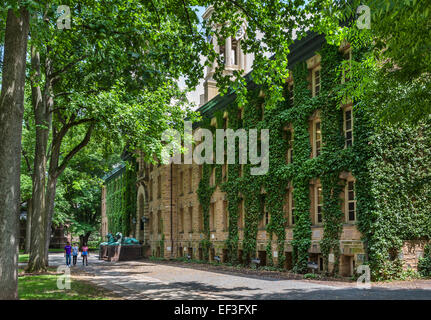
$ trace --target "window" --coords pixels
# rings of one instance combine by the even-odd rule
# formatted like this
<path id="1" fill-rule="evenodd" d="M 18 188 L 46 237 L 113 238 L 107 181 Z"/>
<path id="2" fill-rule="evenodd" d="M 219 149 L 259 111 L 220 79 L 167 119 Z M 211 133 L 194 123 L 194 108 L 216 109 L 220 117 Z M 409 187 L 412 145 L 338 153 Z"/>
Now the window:
<path id="1" fill-rule="evenodd" d="M 294 104 L 294 85 L 293 81 L 292 81 L 288 83 L 288 99 L 290 106 L 293 106 Z"/>
<path id="2" fill-rule="evenodd" d="M 323 222 L 322 213 L 323 206 L 323 202 L 322 187 L 320 186 L 316 186 L 315 191 L 316 189 L 315 196 L 315 203 L 316 201 L 315 212 L 316 213 L 315 220 L 316 224 L 319 224 Z"/>
<path id="3" fill-rule="evenodd" d="M 317 120 L 313 122 L 313 126 L 314 142 L 314 157 L 316 157 L 320 155 L 321 151 L 322 140 L 321 131 L 321 124 L 320 120 Z"/>
<path id="4" fill-rule="evenodd" d="M 312 72 L 312 96 L 314 97 L 318 95 L 319 95 L 321 86 L 320 79 L 320 67 L 316 67 Z"/>
<path id="5" fill-rule="evenodd" d="M 153 232 L 153 225 L 154 221 L 153 218 L 153 214 L 154 213 L 150 212 L 149 217 L 149 230 L 151 235 Z"/>
<path id="6" fill-rule="evenodd" d="M 289 163 L 293 163 L 293 139 L 294 134 L 293 129 L 289 129 L 291 130 L 288 130 L 288 143 L 287 158 L 287 162 Z"/>
<path id="7" fill-rule="evenodd" d="M 190 166 L 189 171 L 189 193 L 192 193 L 192 189 L 193 177 L 193 170 Z"/>
<path id="8" fill-rule="evenodd" d="M 183 208 L 180 208 L 179 211 L 179 222 L 178 220 L 179 228 L 179 232 L 182 233 L 184 232 L 184 212 Z"/>
<path id="9" fill-rule="evenodd" d="M 344 66 L 343 72 L 342 83 L 344 83 L 350 81 L 351 64 L 352 58 L 352 53 L 351 48 L 348 48 L 348 49 L 344 51 L 343 57 L 346 62 L 347 60 L 347 62 Z"/>
<path id="10" fill-rule="evenodd" d="M 229 221 L 228 222 L 229 217 L 228 212 L 228 203 L 225 199 L 223 202 L 223 229 L 224 231 L 228 231 L 228 227 Z"/>
<path id="11" fill-rule="evenodd" d="M 345 195 L 346 193 L 346 199 L 345 201 L 346 205 L 347 221 L 350 222 L 356 221 L 356 210 L 355 189 L 355 184 L 353 180 L 351 181 L 347 181 Z"/>
<path id="12" fill-rule="evenodd" d="M 215 185 L 215 167 L 212 167 L 211 170 L 210 181 L 210 185 L 213 186 Z"/>
<path id="13" fill-rule="evenodd" d="M 259 227 L 260 229 L 264 229 L 269 222 L 269 214 L 266 209 L 266 196 L 265 194 L 261 194 L 260 197 L 260 208 L 262 217 L 259 223 Z"/>
<path id="14" fill-rule="evenodd" d="M 228 127 L 228 119 L 229 118 L 225 117 L 223 119 L 223 128 L 225 131 Z"/>
<path id="15" fill-rule="evenodd" d="M 157 214 L 158 231 L 159 234 L 162 233 L 162 222 L 161 211 L 159 210 Z"/>
<path id="16" fill-rule="evenodd" d="M 210 229 L 211 231 L 215 231 L 216 230 L 215 227 L 215 204 L 214 202 L 210 204 Z"/>
<path id="17" fill-rule="evenodd" d="M 189 232 L 192 233 L 193 231 L 193 207 L 189 207 L 188 212 L 189 210 Z"/>
<path id="18" fill-rule="evenodd" d="M 238 214 L 238 228 L 242 229 L 244 225 L 244 201 L 242 198 L 239 203 Z"/>
<path id="19" fill-rule="evenodd" d="M 203 232 L 204 228 L 203 223 L 203 214 L 202 207 L 200 204 L 198 208 L 200 210 L 198 211 L 199 217 L 199 231 L 202 232 Z"/>
<path id="20" fill-rule="evenodd" d="M 232 39 L 231 56 L 231 65 L 238 65 L 237 52 L 239 51 L 237 50 L 238 46 L 237 41 L 233 40 Z"/>
<path id="21" fill-rule="evenodd" d="M 153 181 L 154 180 L 150 179 L 149 186 L 150 191 L 149 189 L 149 196 L 151 202 L 153 199 Z"/>
<path id="22" fill-rule="evenodd" d="M 219 52 L 220 58 L 224 63 L 225 61 L 225 46 L 223 45 L 219 47 Z"/>
<path id="23" fill-rule="evenodd" d="M 158 198 L 161 198 L 161 189 L 162 191 L 161 182 L 161 175 L 159 175 L 158 178 Z"/>
<path id="24" fill-rule="evenodd" d="M 290 189 L 289 192 L 289 207 L 290 225 L 292 225 L 292 227 L 295 223 L 295 215 L 294 217 L 295 209 L 295 205 L 294 200 L 293 189 Z"/>
<path id="25" fill-rule="evenodd" d="M 227 180 L 227 165 L 226 163 L 222 165 L 222 178 L 223 182 L 226 182 Z"/>
<path id="26" fill-rule="evenodd" d="M 183 171 L 180 172 L 179 183 L 179 194 L 182 195 L 183 195 L 184 186 L 183 183 L 184 176 Z"/>
<path id="27" fill-rule="evenodd" d="M 353 145 L 353 120 L 352 107 L 346 107 L 343 112 L 344 114 L 344 125 L 345 143 L 345 147 L 349 147 Z"/>

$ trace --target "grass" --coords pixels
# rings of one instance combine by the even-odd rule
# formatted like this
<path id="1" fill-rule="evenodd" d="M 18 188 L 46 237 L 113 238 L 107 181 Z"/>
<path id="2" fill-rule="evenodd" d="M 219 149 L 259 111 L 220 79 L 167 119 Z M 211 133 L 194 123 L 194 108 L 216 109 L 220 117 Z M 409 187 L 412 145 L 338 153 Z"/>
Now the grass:
<path id="1" fill-rule="evenodd" d="M 105 291 L 85 281 L 75 279 L 71 277 L 70 289 L 59 289 L 57 286 L 57 281 L 61 275 L 59 274 L 40 274 L 36 275 L 23 275 L 19 277 L 18 290 L 20 299 L 25 300 L 109 300 L 112 296 Z M 64 280 L 63 277 L 61 283 L 64 284 Z"/>
<path id="2" fill-rule="evenodd" d="M 29 258 L 29 254 L 19 254 L 19 260 L 17 260 L 21 263 L 25 263 L 28 262 Z"/>

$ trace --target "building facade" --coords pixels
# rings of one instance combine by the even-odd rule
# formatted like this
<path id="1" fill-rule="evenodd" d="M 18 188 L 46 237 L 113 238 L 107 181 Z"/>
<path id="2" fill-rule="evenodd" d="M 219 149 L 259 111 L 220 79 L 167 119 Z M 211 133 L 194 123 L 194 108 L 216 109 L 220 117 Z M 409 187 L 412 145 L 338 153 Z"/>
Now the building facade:
<path id="1" fill-rule="evenodd" d="M 249 174 L 253 164 L 171 164 L 167 165 L 146 163 L 142 154 L 137 155 L 136 188 L 136 217 L 130 219 L 130 234 L 145 244 L 150 255 L 167 258 L 187 257 L 193 259 L 239 263 L 249 263 L 251 259 L 259 259 L 261 265 L 275 266 L 306 273 L 308 262 L 314 262 L 320 271 L 334 272 L 344 276 L 353 276 L 358 265 L 369 264 L 377 275 L 394 266 L 416 268 L 429 230 L 419 234 L 398 231 L 386 236 L 381 234 L 385 224 L 378 221 L 387 213 L 395 215 L 405 210 L 389 202 L 381 185 L 382 179 L 396 180 L 395 175 L 383 173 L 384 163 L 375 142 L 390 133 L 378 135 L 371 115 L 354 106 L 354 102 L 347 97 L 340 98 L 337 94 L 338 87 L 349 81 L 348 67 L 352 59 L 361 59 L 361 48 L 351 48 L 348 42 L 337 48 L 326 43 L 323 35 L 311 34 L 292 45 L 288 68 L 293 72 L 285 87 L 285 101 L 272 108 L 265 108 L 268 91 L 249 82 L 248 104 L 241 108 L 236 105 L 234 91 L 224 96 L 217 95 L 217 90 L 209 72 L 205 81 L 205 92 L 202 105 L 198 110 L 204 119 L 193 128 L 232 129 L 270 128 L 269 172 L 261 177 Z M 251 63 L 241 52 L 238 42 L 228 39 L 222 49 L 234 68 L 243 68 Z M 102 193 L 102 235 L 110 230 L 109 222 L 108 187 Z M 404 217 L 415 214 L 415 197 L 407 197 L 393 202 L 404 201 L 406 209 Z M 413 162 L 428 163 L 430 157 L 425 153 Z M 391 166 L 410 166 L 397 159 L 391 162 Z M 373 163 L 381 163 L 379 169 L 373 168 Z M 397 225 L 389 216 L 387 223 Z M 406 187 L 400 182 L 400 190 Z"/>

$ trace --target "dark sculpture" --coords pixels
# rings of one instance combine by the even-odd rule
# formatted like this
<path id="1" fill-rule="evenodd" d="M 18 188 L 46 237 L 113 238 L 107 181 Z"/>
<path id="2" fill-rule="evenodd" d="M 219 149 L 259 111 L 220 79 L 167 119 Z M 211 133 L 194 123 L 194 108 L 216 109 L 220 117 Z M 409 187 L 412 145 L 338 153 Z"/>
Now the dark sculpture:
<path id="1" fill-rule="evenodd" d="M 112 246 L 121 245 L 132 245 L 139 244 L 139 242 L 137 239 L 129 237 L 123 237 L 122 233 L 119 232 L 118 231 L 114 237 L 111 233 L 108 233 L 106 236 L 108 241 L 100 244 L 101 246 L 104 245 L 114 245 Z"/>

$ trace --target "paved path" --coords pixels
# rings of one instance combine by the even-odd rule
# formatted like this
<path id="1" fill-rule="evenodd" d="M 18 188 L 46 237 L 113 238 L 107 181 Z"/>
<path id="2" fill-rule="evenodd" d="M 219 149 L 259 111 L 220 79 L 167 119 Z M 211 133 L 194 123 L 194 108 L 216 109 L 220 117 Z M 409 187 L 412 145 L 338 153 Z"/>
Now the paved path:
<path id="1" fill-rule="evenodd" d="M 82 266 L 80 258 L 77 265 L 72 270 L 86 271 L 84 278 L 96 284 L 111 290 L 127 299 L 170 299 L 284 299 L 288 300 L 359 299 L 431 299 L 431 282 L 427 281 L 422 283 L 421 288 L 405 288 L 390 286 L 381 286 L 368 289 L 358 289 L 353 283 L 344 283 L 327 285 L 320 282 L 311 281 L 264 278 L 251 275 L 231 274 L 224 272 L 197 270 L 189 267 L 168 265 L 146 260 L 122 262 L 107 262 L 98 260 L 96 255 L 91 254 L 89 258 L 89 266 Z M 54 253 L 49 256 L 51 265 L 64 265 L 64 255 Z M 408 286 L 408 283 L 402 285 Z"/>

